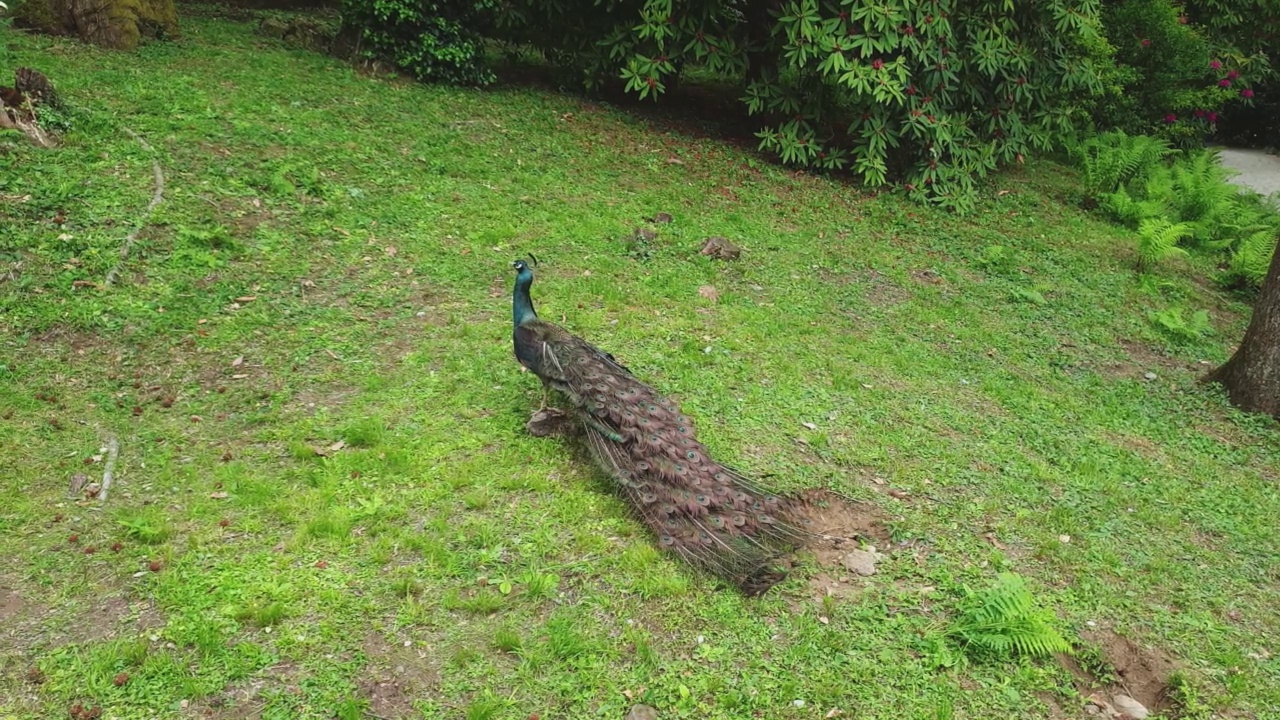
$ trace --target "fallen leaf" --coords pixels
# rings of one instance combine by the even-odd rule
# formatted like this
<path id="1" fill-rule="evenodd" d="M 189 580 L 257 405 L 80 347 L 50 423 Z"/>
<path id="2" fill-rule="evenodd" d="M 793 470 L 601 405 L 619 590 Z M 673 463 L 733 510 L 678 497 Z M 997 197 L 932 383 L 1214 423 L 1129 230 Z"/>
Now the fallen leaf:
<path id="1" fill-rule="evenodd" d="M 243 296 L 236 298 L 235 302 L 246 304 L 254 301 L 258 298 L 255 296 Z"/>
<path id="2" fill-rule="evenodd" d="M 244 360 L 244 356 L 237 356 L 231 363 L 231 367 L 238 367 L 243 364 Z"/>
<path id="3" fill-rule="evenodd" d="M 228 492 L 224 491 L 219 491 L 217 492 L 213 492 L 208 496 L 212 499 L 225 499 L 229 497 Z"/>
<path id="4" fill-rule="evenodd" d="M 700 296 L 712 302 L 718 302 L 718 290 L 713 286 L 705 285 L 698 288 L 698 292 Z"/>
<path id="5" fill-rule="evenodd" d="M 811 430 L 816 430 L 817 428 L 816 424 L 809 422 L 802 422 L 801 425 Z"/>
<path id="6" fill-rule="evenodd" d="M 395 257 L 398 253 L 398 249 L 394 246 L 388 246 L 384 248 L 385 254 L 389 257 Z"/>
<path id="7" fill-rule="evenodd" d="M 892 497 L 903 500 L 910 498 L 910 494 L 908 492 L 896 489 L 889 489 L 888 494 Z"/>
<path id="8" fill-rule="evenodd" d="M 682 160 L 676 157 L 672 156 L 667 159 L 667 164 L 678 165 L 686 165 L 685 161 Z"/>

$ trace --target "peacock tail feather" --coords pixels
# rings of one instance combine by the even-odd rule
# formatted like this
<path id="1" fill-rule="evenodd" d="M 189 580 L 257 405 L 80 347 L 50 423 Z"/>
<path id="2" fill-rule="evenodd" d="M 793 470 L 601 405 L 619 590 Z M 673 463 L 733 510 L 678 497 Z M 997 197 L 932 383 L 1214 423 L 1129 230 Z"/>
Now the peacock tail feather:
<path id="1" fill-rule="evenodd" d="M 743 474 L 714 460 L 697 437 L 693 422 L 673 402 L 639 379 L 609 354 L 555 324 L 537 318 L 528 295 L 533 273 L 523 261 L 517 261 L 513 339 L 517 360 L 568 401 L 582 427 L 593 458 L 664 549 L 751 592 L 760 592 L 782 577 L 768 566 L 806 536 L 805 521 L 797 519 L 797 501 L 766 492 Z"/>

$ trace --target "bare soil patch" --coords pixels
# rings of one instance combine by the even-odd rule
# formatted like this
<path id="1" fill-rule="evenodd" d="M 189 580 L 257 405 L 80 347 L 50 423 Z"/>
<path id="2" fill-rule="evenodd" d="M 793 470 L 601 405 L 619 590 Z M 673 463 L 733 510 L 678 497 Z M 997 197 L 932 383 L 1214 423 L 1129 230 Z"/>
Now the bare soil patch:
<path id="1" fill-rule="evenodd" d="M 368 660 L 365 676 L 359 683 L 360 690 L 369 700 L 369 711 L 375 717 L 400 719 L 421 717 L 414 706 L 414 700 L 437 690 L 440 682 L 439 671 L 433 658 L 420 648 L 396 643 L 375 632 L 371 632 L 365 637 L 362 648 Z"/>
<path id="2" fill-rule="evenodd" d="M 282 687 L 285 692 L 296 695 L 301 693 L 299 682 L 302 671 L 291 661 L 283 661 L 260 672 L 256 677 L 244 683 L 228 686 L 221 692 L 198 703 L 193 703 L 187 711 L 186 716 L 219 720 L 247 720 L 261 718 L 263 710 L 267 703 L 266 696 L 269 691 Z"/>
<path id="3" fill-rule="evenodd" d="M 854 560 L 869 561 L 888 545 L 890 537 L 883 510 L 874 505 L 852 501 L 825 490 L 809 490 L 799 496 L 806 504 L 802 515 L 811 523 L 810 531 L 816 535 L 806 546 L 814 555 L 820 570 L 809 579 L 810 592 L 816 600 L 824 596 L 847 597 L 861 593 L 861 581 L 864 576 L 852 568 L 859 564 Z"/>
<path id="4" fill-rule="evenodd" d="M 1170 680 L 1176 668 L 1174 662 L 1158 650 L 1145 648 L 1132 640 L 1108 629 L 1080 633 L 1083 640 L 1097 648 L 1106 664 L 1110 667 L 1115 677 L 1115 683 L 1105 683 L 1071 656 L 1058 655 L 1059 664 L 1070 672 L 1074 678 L 1076 687 L 1082 696 L 1107 703 L 1118 694 L 1127 695 L 1142 704 L 1153 714 L 1166 713 L 1176 710 L 1170 691 Z"/>

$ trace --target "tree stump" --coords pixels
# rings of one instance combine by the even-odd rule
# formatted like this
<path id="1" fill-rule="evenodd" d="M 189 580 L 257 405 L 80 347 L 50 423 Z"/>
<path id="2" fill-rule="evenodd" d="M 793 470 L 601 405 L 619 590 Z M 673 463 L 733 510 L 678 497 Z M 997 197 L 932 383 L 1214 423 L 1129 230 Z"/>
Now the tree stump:
<path id="1" fill-rule="evenodd" d="M 159 39 L 178 36 L 179 30 L 174 0 L 26 0 L 16 7 L 14 19 L 17 26 L 54 34 L 72 34 L 87 42 L 113 49 L 133 51 L 144 38 Z"/>

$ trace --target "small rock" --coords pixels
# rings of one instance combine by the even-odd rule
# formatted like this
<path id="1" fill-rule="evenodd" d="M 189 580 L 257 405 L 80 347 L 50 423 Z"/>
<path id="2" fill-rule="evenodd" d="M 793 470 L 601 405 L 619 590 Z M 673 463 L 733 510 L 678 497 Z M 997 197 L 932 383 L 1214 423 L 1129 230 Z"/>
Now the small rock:
<path id="1" fill-rule="evenodd" d="M 671 214 L 664 212 L 659 212 L 652 218 L 652 222 L 660 224 L 670 223 L 673 222 L 673 218 Z"/>
<path id="2" fill-rule="evenodd" d="M 876 551 L 852 550 L 843 557 L 842 561 L 846 569 L 861 576 L 870 576 L 876 574 L 876 565 L 883 557 Z"/>
<path id="3" fill-rule="evenodd" d="M 1143 705 L 1131 697 L 1123 694 L 1118 694 L 1112 697 L 1112 704 L 1117 711 L 1131 717 L 1135 720 L 1142 720 L 1150 715 L 1148 709 Z"/>
<path id="4" fill-rule="evenodd" d="M 1064 544 L 1070 544 L 1071 540 L 1071 536 L 1066 534 L 1062 534 L 1057 537 L 1059 541 Z"/>
<path id="5" fill-rule="evenodd" d="M 655 708 L 642 704 L 637 704 L 632 706 L 628 714 L 626 715 L 625 720 L 658 720 L 658 714 Z"/>
<path id="6" fill-rule="evenodd" d="M 1157 374 L 1149 371 L 1144 374 L 1144 378 L 1149 381 L 1157 380 Z"/>
<path id="7" fill-rule="evenodd" d="M 699 252 L 703 255 L 717 259 L 729 261 L 738 259 L 741 254 L 741 248 L 737 245 L 725 238 L 721 237 L 708 237 Z"/>
<path id="8" fill-rule="evenodd" d="M 657 239 L 658 233 L 650 229 L 637 227 L 634 231 L 633 237 L 634 241 L 640 243 L 651 242 Z"/>

